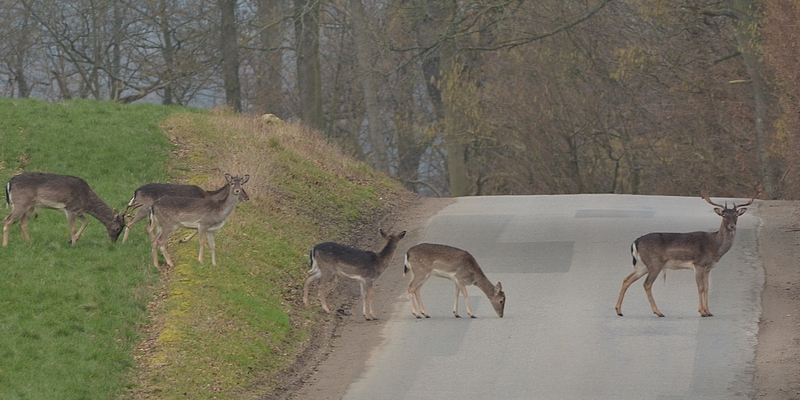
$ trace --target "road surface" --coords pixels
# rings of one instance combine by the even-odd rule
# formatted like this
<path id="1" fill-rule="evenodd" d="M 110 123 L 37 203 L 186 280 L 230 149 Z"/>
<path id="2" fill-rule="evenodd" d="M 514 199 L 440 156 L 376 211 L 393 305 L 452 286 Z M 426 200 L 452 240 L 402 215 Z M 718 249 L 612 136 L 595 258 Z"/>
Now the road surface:
<path id="1" fill-rule="evenodd" d="M 501 282 L 508 298 L 504 318 L 497 318 L 484 294 L 473 285 L 469 289 L 471 304 L 478 318 L 453 318 L 454 285 L 450 280 L 432 277 L 421 290 L 430 319 L 414 319 L 407 295 L 397 306 L 383 332 L 385 340 L 370 356 L 364 373 L 348 387 L 344 399 L 727 399 L 752 397 L 756 338 L 764 279 L 755 241 L 759 220 L 756 202 L 739 220 L 735 244 L 710 274 L 709 308 L 715 317 L 702 318 L 697 311 L 698 296 L 693 272 L 670 270 L 653 285 L 654 298 L 666 318 L 657 318 L 650 309 L 639 279 L 628 291 L 622 307 L 624 318 L 616 315 L 614 307 L 623 278 L 631 272 L 630 242 L 648 232 L 715 231 L 722 220 L 701 198 L 618 195 L 577 195 L 573 196 L 513 196 L 460 198 L 429 220 L 424 241 L 452 245 L 472 252 L 491 282 Z M 462 298 L 459 313 L 468 316 Z"/>

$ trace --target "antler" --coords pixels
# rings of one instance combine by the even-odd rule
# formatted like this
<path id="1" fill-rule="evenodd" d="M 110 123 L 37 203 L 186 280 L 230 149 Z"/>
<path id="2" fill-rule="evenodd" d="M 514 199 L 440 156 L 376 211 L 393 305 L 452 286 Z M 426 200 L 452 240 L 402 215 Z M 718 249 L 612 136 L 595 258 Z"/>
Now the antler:
<path id="1" fill-rule="evenodd" d="M 745 207 L 751 205 L 755 199 L 762 190 L 761 184 L 760 183 L 755 186 L 754 193 L 751 199 L 746 203 L 737 205 L 734 202 L 733 209 L 737 209 L 740 207 Z M 704 187 L 701 192 L 701 197 L 705 200 L 711 205 L 725 209 L 727 209 L 727 204 L 724 206 L 720 204 L 712 202 L 709 197 L 707 187 Z"/>
<path id="2" fill-rule="evenodd" d="M 704 187 L 701 192 L 701 197 L 710 204 L 714 206 L 719 207 L 725 209 L 727 208 L 727 205 L 724 206 L 720 204 L 712 202 L 709 197 L 707 187 Z"/>
<path id="3" fill-rule="evenodd" d="M 734 204 L 734 208 L 743 207 L 745 207 L 751 205 L 754 201 L 754 200 L 759 194 L 763 192 L 763 186 L 761 183 L 757 183 L 754 188 L 754 193 L 752 197 L 747 203 L 739 205 Z"/>
<path id="4" fill-rule="evenodd" d="M 132 205 L 128 204 L 122 214 L 125 217 L 131 217 L 133 216 L 129 214 L 129 211 L 132 211 L 137 209 L 143 205 L 143 203 L 136 203 Z"/>

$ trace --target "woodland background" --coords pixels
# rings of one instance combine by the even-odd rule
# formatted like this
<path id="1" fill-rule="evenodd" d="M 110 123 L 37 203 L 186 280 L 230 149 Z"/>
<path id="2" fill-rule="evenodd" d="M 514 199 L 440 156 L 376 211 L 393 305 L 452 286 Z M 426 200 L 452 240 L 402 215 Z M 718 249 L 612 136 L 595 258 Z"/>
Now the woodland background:
<path id="1" fill-rule="evenodd" d="M 507 194 L 614 193 L 682 195 L 696 196 L 705 185 L 713 196 L 750 196 L 756 183 L 764 184 L 764 198 L 800 199 L 800 163 L 795 156 L 800 148 L 800 0 L 707 0 L 513 0 L 0 0 L 0 97 L 38 97 L 52 102 L 81 97 L 125 103 L 140 101 L 205 108 L 224 106 L 243 114 L 273 114 L 285 120 L 300 120 L 319 131 L 349 154 L 400 180 L 406 187 L 422 194 L 445 196 Z"/>

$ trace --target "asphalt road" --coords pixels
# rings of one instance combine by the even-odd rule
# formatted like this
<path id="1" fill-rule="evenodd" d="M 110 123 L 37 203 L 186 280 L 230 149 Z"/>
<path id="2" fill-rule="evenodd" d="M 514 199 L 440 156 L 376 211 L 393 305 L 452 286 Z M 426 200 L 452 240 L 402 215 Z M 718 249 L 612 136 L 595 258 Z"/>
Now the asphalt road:
<path id="1" fill-rule="evenodd" d="M 345 399 L 717 399 L 750 398 L 753 393 L 754 357 L 764 276 L 757 250 L 756 231 L 760 222 L 756 202 L 739 220 L 735 244 L 710 274 L 709 308 L 715 316 L 703 319 L 697 311 L 698 297 L 693 271 L 670 271 L 653 285 L 654 299 L 666 317 L 660 318 L 652 314 L 639 279 L 628 291 L 622 307 L 624 318 L 616 315 L 614 307 L 623 278 L 631 272 L 630 244 L 635 238 L 649 232 L 715 231 L 722 220 L 701 198 L 613 195 L 577 195 L 571 196 L 462 197 L 430 219 L 424 239 L 428 242 L 449 244 L 472 252 L 491 282 L 501 281 L 507 298 L 504 318 L 497 318 L 484 294 L 473 285 L 468 289 L 476 319 L 452 317 L 454 286 L 450 280 L 432 277 L 422 289 L 422 297 L 431 319 L 414 319 L 407 294 L 398 304 L 384 330 L 386 341 L 370 356 L 365 373 L 348 387 Z M 466 308 L 461 298 L 459 311 L 466 318 Z"/>

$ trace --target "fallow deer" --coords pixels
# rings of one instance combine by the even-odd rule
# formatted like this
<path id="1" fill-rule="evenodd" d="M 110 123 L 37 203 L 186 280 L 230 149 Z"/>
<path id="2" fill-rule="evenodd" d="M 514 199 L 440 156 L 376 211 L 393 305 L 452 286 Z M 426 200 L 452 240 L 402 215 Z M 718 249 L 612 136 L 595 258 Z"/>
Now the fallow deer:
<path id="1" fill-rule="evenodd" d="M 49 208 L 63 211 L 66 215 L 70 230 L 71 242 L 73 246 L 81 236 L 88 223 L 84 213 L 95 217 L 106 227 L 108 236 L 111 242 L 115 242 L 120 234 L 125 223 L 124 218 L 124 213 L 119 213 L 106 205 L 101 199 L 90 187 L 85 180 L 74 176 L 34 172 L 25 172 L 12 177 L 6 185 L 6 198 L 8 203 L 12 205 L 12 212 L 4 219 L 3 234 L 3 247 L 8 245 L 9 226 L 18 220 L 25 240 L 30 241 L 27 226 L 30 218 L 35 212 L 37 208 Z M 76 232 L 75 225 L 76 217 L 82 224 Z"/>
<path id="2" fill-rule="evenodd" d="M 631 246 L 633 265 L 633 272 L 624 279 L 615 309 L 618 315 L 622 316 L 621 307 L 625 293 L 629 286 L 643 276 L 647 275 L 643 285 L 653 313 L 660 317 L 665 317 L 656 305 L 651 290 L 652 285 L 663 269 L 694 269 L 699 298 L 698 311 L 703 318 L 713 316 L 708 307 L 709 274 L 724 254 L 728 252 L 734 241 L 738 217 L 745 213 L 748 206 L 752 204 L 758 192 L 747 202 L 739 205 L 733 204 L 732 208 L 711 201 L 705 188 L 701 193 L 701 197 L 714 207 L 716 213 L 723 218 L 719 230 L 715 232 L 702 231 L 685 233 L 650 233 L 636 239 Z"/>
<path id="3" fill-rule="evenodd" d="M 484 292 L 498 316 L 503 317 L 506 297 L 500 282 L 492 284 L 482 271 L 474 257 L 466 251 L 448 245 L 423 243 L 410 248 L 405 255 L 404 268 L 404 274 L 411 272 L 411 280 L 408 285 L 407 290 L 411 298 L 412 312 L 416 318 L 429 318 L 421 299 L 420 290 L 423 285 L 431 275 L 449 279 L 455 283 L 455 302 L 453 313 L 456 318 L 460 318 L 458 311 L 459 294 L 463 295 L 468 313 L 472 318 L 476 318 L 471 308 L 468 297 L 467 286 L 475 285 Z"/>
<path id="4" fill-rule="evenodd" d="M 311 268 L 305 280 L 303 299 L 305 305 L 309 304 L 308 294 L 311 283 L 320 280 L 317 285 L 319 296 L 323 310 L 330 313 L 324 294 L 323 287 L 333 275 L 340 275 L 358 281 L 360 285 L 362 302 L 362 313 L 366 320 L 376 319 L 376 315 L 373 305 L 373 284 L 387 268 L 400 240 L 405 236 L 406 230 L 394 235 L 390 235 L 380 229 L 381 236 L 386 239 L 386 243 L 381 251 L 377 253 L 353 248 L 342 244 L 328 242 L 315 245 L 310 252 Z"/>
<path id="5" fill-rule="evenodd" d="M 130 230 L 134 224 L 148 217 L 150 208 L 154 202 L 163 197 L 169 196 L 178 197 L 183 197 L 202 198 L 219 200 L 224 198 L 228 195 L 229 187 L 227 183 L 217 190 L 207 191 L 195 185 L 189 185 L 165 183 L 149 183 L 136 189 L 133 196 L 129 202 L 126 209 L 126 213 L 130 210 L 137 209 L 135 215 L 130 219 L 126 225 L 122 240 L 123 244 L 127 240 Z M 250 200 L 243 188 L 240 194 L 240 201 L 245 201 Z M 190 236 L 181 240 L 182 244 L 191 239 L 198 231 L 194 231 Z M 148 234 L 152 234 L 152 229 L 147 229 Z"/>
<path id="6" fill-rule="evenodd" d="M 151 250 L 154 266 L 159 267 L 158 256 L 158 250 L 160 249 L 168 266 L 173 267 L 174 265 L 166 250 L 167 241 L 173 232 L 179 227 L 196 229 L 199 236 L 199 250 L 198 261 L 203 264 L 203 250 L 206 238 L 207 238 L 211 252 L 212 264 L 216 266 L 215 249 L 215 232 L 223 227 L 236 205 L 240 196 L 243 184 L 249 180 L 249 175 L 240 176 L 232 176 L 226 173 L 225 177 L 227 182 L 228 195 L 221 199 L 215 199 L 165 196 L 155 201 L 150 208 L 150 216 L 149 229 L 155 229 L 152 241 Z"/>

